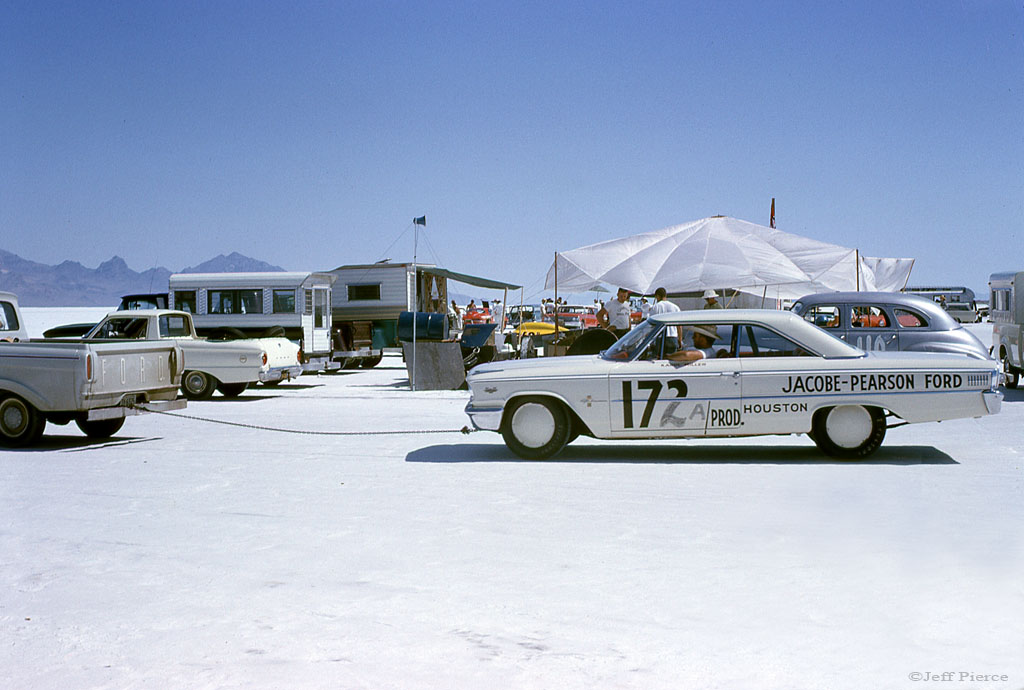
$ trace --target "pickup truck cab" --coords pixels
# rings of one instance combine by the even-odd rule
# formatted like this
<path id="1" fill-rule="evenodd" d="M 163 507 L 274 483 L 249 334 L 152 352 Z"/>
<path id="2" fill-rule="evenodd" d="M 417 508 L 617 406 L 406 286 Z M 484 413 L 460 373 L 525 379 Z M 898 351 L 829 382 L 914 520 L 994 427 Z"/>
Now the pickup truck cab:
<path id="1" fill-rule="evenodd" d="M 72 421 L 90 438 L 106 438 L 118 432 L 127 417 L 150 411 L 164 411 L 184 408 L 187 401 L 176 399 L 182 371 L 182 350 L 173 342 L 116 342 L 40 341 L 27 339 L 16 296 L 8 292 L 0 292 L 0 447 L 23 447 L 37 442 L 43 433 L 47 422 L 64 425 Z"/>
<path id="2" fill-rule="evenodd" d="M 211 341 L 197 337 L 191 314 L 181 311 L 161 309 L 142 309 L 112 312 L 84 336 L 86 341 L 119 340 L 142 340 L 172 342 L 181 349 L 184 363 L 181 384 L 182 393 L 189 399 L 197 400 L 208 399 L 216 389 L 227 397 L 238 397 L 249 385 L 261 382 L 272 385 L 300 375 L 302 367 L 298 346 L 283 337 L 224 341 Z"/>

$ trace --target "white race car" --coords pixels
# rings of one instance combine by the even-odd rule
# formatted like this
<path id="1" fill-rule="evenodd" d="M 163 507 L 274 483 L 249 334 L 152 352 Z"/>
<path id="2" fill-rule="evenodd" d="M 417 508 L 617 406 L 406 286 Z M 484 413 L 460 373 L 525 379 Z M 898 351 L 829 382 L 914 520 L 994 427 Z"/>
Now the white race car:
<path id="1" fill-rule="evenodd" d="M 956 354 L 861 351 L 790 312 L 766 310 L 708 310 L 658 314 L 641 323 L 601 355 L 545 358 L 484 364 L 472 369 L 467 378 L 472 395 L 465 409 L 476 429 L 500 432 L 511 451 L 528 459 L 549 459 L 580 434 L 605 439 L 636 439 L 743 436 L 808 433 L 823 452 L 834 457 L 863 458 L 879 448 L 888 426 L 995 414 L 1001 409 L 999 363 Z"/>

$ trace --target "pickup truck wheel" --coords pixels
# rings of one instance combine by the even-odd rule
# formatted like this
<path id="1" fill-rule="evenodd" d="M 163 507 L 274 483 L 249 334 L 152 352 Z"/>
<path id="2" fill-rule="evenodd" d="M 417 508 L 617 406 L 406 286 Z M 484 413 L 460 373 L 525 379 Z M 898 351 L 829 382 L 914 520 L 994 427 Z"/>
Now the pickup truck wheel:
<path id="1" fill-rule="evenodd" d="M 561 451 L 569 441 L 571 433 L 571 423 L 564 407 L 560 402 L 547 398 L 535 397 L 533 398 L 519 398 L 510 404 L 505 414 L 501 428 L 501 433 L 508 448 L 521 457 L 528 459 L 547 459 Z"/>
<path id="2" fill-rule="evenodd" d="M 190 371 L 185 372 L 182 377 L 181 389 L 186 398 L 193 400 L 208 400 L 213 394 L 217 385 L 216 379 L 209 375 L 199 371 Z"/>
<path id="3" fill-rule="evenodd" d="M 232 383 L 222 383 L 217 384 L 217 390 L 226 397 L 233 398 L 238 397 L 241 393 L 245 391 L 248 386 L 248 382 Z"/>
<path id="4" fill-rule="evenodd" d="M 87 437 L 95 439 L 105 439 L 112 436 L 121 429 L 125 420 L 124 416 L 119 418 L 98 420 L 90 421 L 84 418 L 76 418 L 76 424 L 79 428 Z"/>
<path id="5" fill-rule="evenodd" d="M 1002 361 L 1002 368 L 1005 380 L 1005 387 L 1011 389 L 1015 389 L 1019 386 L 1020 370 L 1017 369 L 1010 363 L 1008 354 L 1004 354 Z"/>
<path id="6" fill-rule="evenodd" d="M 845 459 L 858 459 L 866 457 L 876 451 L 884 439 L 886 431 L 885 414 L 880 408 L 857 405 L 840 405 L 819 410 L 814 417 L 810 436 L 821 450 L 829 456 Z"/>
<path id="7" fill-rule="evenodd" d="M 36 442 L 42 435 L 45 426 L 46 420 L 30 403 L 16 396 L 11 396 L 0 399 L 0 445 L 13 448 L 29 446 Z"/>

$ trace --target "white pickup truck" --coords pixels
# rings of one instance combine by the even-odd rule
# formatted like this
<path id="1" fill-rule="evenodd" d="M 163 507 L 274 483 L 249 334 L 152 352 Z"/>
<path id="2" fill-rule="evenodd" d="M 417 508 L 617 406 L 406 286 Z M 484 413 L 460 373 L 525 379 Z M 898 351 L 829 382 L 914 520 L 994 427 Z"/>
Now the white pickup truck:
<path id="1" fill-rule="evenodd" d="M 27 338 L 16 296 L 8 292 L 0 292 L 0 447 L 21 447 L 33 444 L 41 437 L 47 422 L 63 425 L 73 421 L 90 438 L 106 438 L 120 430 L 126 416 L 140 414 L 146 410 L 161 411 L 185 408 L 186 400 L 176 400 L 183 367 L 182 350 L 174 342 L 116 342 L 32 341 Z"/>
<path id="2" fill-rule="evenodd" d="M 231 341 L 212 341 L 197 337 L 191 314 L 182 311 L 161 309 L 144 309 L 112 312 L 84 336 L 86 341 L 117 340 L 141 340 L 174 342 L 183 352 L 184 370 L 181 381 L 181 390 L 187 398 L 197 400 L 208 399 L 216 389 L 227 397 L 237 397 L 251 384 L 259 382 L 272 385 L 301 375 L 303 368 L 298 345 L 282 337 L 257 338 Z"/>

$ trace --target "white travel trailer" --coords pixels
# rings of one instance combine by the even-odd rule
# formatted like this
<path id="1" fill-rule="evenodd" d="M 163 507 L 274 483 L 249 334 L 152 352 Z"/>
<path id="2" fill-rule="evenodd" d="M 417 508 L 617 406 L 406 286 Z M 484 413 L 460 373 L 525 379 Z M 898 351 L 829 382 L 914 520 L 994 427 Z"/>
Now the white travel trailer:
<path id="1" fill-rule="evenodd" d="M 990 320 L 993 324 L 993 343 L 992 356 L 1001 362 L 1006 386 L 1010 388 L 1017 388 L 1024 366 L 1024 271 L 996 273 L 991 275 L 989 280 L 990 294 Z"/>
<path id="2" fill-rule="evenodd" d="M 488 289 L 503 290 L 520 289 L 518 285 L 455 272 L 429 264 L 395 263 L 380 262 L 375 264 L 343 265 L 327 272 L 336 278 L 332 295 L 333 321 L 339 340 L 347 342 L 349 348 L 370 347 L 375 350 L 400 346 L 397 323 L 401 313 L 410 311 L 448 314 L 448 280 Z"/>
<path id="3" fill-rule="evenodd" d="M 169 280 L 170 308 L 190 312 L 198 334 L 213 338 L 222 337 L 283 336 L 300 343 L 307 372 L 339 368 L 332 360 L 331 327 L 331 294 L 334 275 L 317 272 L 245 272 L 241 273 L 182 273 L 172 275 Z"/>

